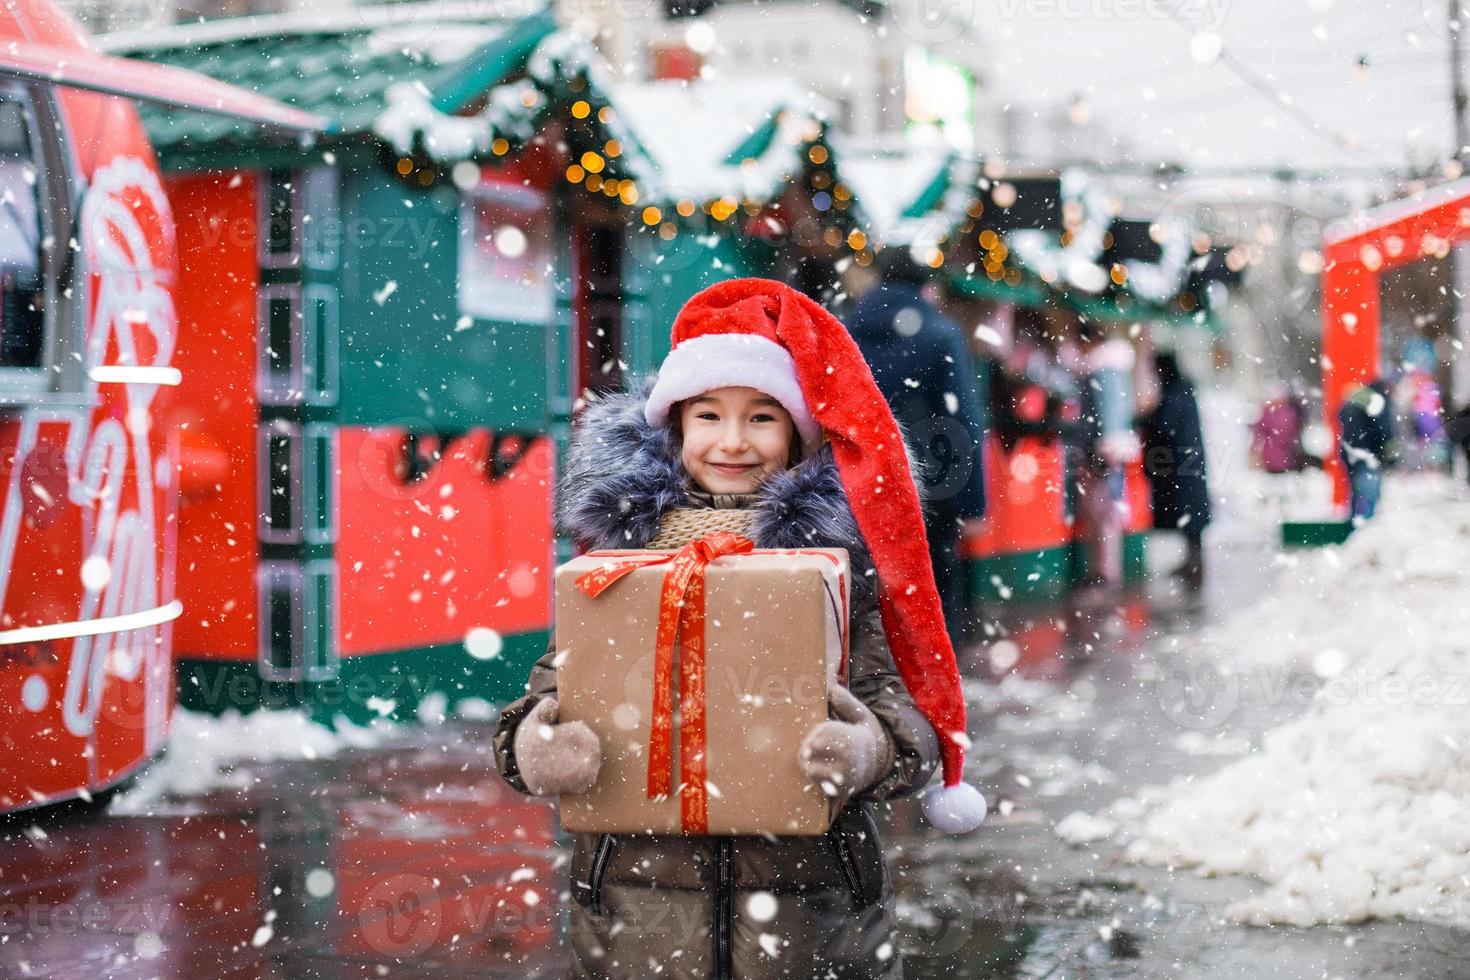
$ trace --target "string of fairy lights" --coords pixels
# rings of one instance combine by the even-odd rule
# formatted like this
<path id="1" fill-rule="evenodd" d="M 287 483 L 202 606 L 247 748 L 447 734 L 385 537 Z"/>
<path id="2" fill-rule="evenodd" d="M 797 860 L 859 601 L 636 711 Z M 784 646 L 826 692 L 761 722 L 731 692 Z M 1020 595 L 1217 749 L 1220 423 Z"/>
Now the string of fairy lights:
<path id="1" fill-rule="evenodd" d="M 1078 285 L 1047 262 L 1017 255 L 1012 237 L 988 220 L 987 204 L 1002 211 L 1014 203 L 1015 189 L 999 174 L 978 171 L 974 160 L 950 159 L 947 188 L 933 215 L 887 240 L 864 211 L 850 184 L 843 179 L 826 121 L 817 115 L 783 107 L 774 117 L 770 139 L 727 168 L 735 190 L 697 195 L 664 188 L 659 168 L 604 93 L 611 91 L 598 55 L 584 39 L 554 31 L 532 52 L 524 77 L 491 89 L 476 112 L 450 116 L 431 107 L 426 92 L 399 91 L 374 128 L 396 151 L 395 170 L 404 180 L 431 187 L 449 165 L 510 158 L 558 124 L 564 162 L 561 179 L 590 197 L 630 209 L 630 221 L 669 243 L 683 234 L 707 234 L 722 228 L 791 234 L 791 210 L 805 213 L 805 241 L 868 266 L 882 247 L 901 243 L 933 269 L 961 263 L 967 276 L 981 277 L 1000 288 L 1017 288 L 1031 278 L 1061 291 Z M 1094 261 L 1112 245 L 1105 214 L 1100 229 L 1096 203 L 1068 198 L 1061 203 L 1061 230 L 1048 248 L 1061 253 L 1081 252 Z M 1095 295 L 1107 290 L 1123 304 L 1131 303 L 1128 266 L 1114 261 L 1083 292 Z M 1178 295 L 1163 304 L 1174 312 L 1193 313 L 1202 299 L 1183 287 L 1188 275 L 1180 272 Z M 1193 260 L 1209 251 L 1193 248 Z"/>

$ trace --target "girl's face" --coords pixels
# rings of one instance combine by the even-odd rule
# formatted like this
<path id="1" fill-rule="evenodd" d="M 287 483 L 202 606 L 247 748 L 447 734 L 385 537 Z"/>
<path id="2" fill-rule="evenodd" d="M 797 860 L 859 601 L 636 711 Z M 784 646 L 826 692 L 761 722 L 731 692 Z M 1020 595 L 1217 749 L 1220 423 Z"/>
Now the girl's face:
<path id="1" fill-rule="evenodd" d="M 710 390 L 679 405 L 682 435 L 681 464 L 694 481 L 707 492 L 718 494 L 752 493 L 767 476 L 790 466 L 795 436 L 795 427 L 790 415 L 776 400 L 753 388 L 733 386 Z"/>

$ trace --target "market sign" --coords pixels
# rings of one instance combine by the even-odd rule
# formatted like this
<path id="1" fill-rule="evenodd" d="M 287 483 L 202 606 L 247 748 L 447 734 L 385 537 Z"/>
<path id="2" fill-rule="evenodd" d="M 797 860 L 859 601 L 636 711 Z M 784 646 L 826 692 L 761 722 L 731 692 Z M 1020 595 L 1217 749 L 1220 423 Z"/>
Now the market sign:
<path id="1" fill-rule="evenodd" d="M 548 324 L 555 318 L 555 281 L 553 273 L 551 207 L 545 195 L 529 188 L 484 182 L 465 193 L 461 206 L 458 292 L 460 313 L 481 319 Z"/>

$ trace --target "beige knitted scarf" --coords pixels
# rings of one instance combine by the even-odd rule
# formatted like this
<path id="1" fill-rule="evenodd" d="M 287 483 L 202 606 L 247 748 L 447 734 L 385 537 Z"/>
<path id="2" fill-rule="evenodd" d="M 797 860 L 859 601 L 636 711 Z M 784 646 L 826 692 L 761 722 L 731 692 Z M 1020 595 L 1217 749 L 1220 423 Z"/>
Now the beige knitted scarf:
<path id="1" fill-rule="evenodd" d="M 754 515 L 750 507 L 756 498 L 755 494 L 712 494 L 686 483 L 686 496 L 690 504 L 669 512 L 661 518 L 659 532 L 646 546 L 651 549 L 676 549 L 702 536 L 718 531 L 728 531 L 748 537 Z"/>

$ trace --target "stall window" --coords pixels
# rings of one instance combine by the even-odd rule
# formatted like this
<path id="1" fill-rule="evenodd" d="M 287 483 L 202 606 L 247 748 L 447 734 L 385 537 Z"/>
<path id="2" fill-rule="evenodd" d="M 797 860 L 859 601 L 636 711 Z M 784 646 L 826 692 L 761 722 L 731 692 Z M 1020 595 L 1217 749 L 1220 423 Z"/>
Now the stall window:
<path id="1" fill-rule="evenodd" d="M 295 561 L 262 561 L 258 574 L 260 623 L 258 665 L 263 680 L 277 682 L 320 682 L 332 680 L 339 675 L 339 655 L 336 641 L 339 625 L 336 597 L 337 587 L 336 563 L 330 560 L 309 561 L 304 568 Z"/>
<path id="2" fill-rule="evenodd" d="M 302 539 L 303 515 L 303 449 L 301 428 L 296 424 L 281 419 L 261 426 L 261 459 L 263 463 L 259 492 L 260 541 L 270 544 L 299 544 Z"/>
<path id="3" fill-rule="evenodd" d="M 340 214 L 338 171 L 333 167 L 314 167 L 299 173 L 305 210 L 301 220 L 306 265 L 312 269 L 328 271 L 336 269 L 340 258 L 340 244 L 342 233 Z"/>
<path id="4" fill-rule="evenodd" d="M 262 232 L 260 236 L 260 265 L 264 268 L 291 268 L 299 265 L 301 256 L 301 217 L 299 203 L 299 188 L 293 172 L 288 170 L 272 170 L 261 184 L 260 201 Z"/>
<path id="5" fill-rule="evenodd" d="M 337 288 L 329 285 L 313 284 L 305 287 L 304 296 L 303 374 L 308 402 L 317 405 L 327 405 L 336 403 L 338 390 L 338 326 L 339 298 Z"/>
<path id="6" fill-rule="evenodd" d="M 555 312 L 555 282 L 551 270 L 553 263 L 551 209 L 546 195 L 526 187 L 486 183 L 467 191 L 461 205 L 458 273 L 458 304 L 461 312 L 476 318 L 538 324 L 551 323 Z"/>
<path id="7" fill-rule="evenodd" d="M 302 647 L 303 629 L 303 586 L 301 569 L 296 563 L 281 561 L 261 562 L 257 573 L 258 583 L 260 630 L 258 636 L 258 668 L 263 679 L 270 681 L 297 681 L 303 679 L 305 665 Z"/>
<path id="8" fill-rule="evenodd" d="M 597 393 L 619 389 L 622 383 L 622 373 L 626 366 L 623 360 L 622 232 L 620 228 L 598 227 L 579 228 L 576 237 L 574 288 L 574 312 L 577 334 L 577 346 L 575 366 L 577 398 L 585 398 L 589 392 Z"/>
<path id="9" fill-rule="evenodd" d="M 306 516 L 305 537 L 309 544 L 330 544 L 336 540 L 336 526 L 334 438 L 335 426 L 313 422 L 305 426 L 305 498 L 303 508 Z"/>
<path id="10" fill-rule="evenodd" d="M 304 385 L 304 372 L 301 321 L 301 289 L 298 284 L 277 284 L 261 286 L 259 300 L 262 332 L 259 353 L 259 395 L 262 403 L 274 405 L 296 404 L 302 400 Z"/>
<path id="11" fill-rule="evenodd" d="M 336 562 L 331 560 L 319 560 L 306 563 L 304 580 L 303 667 L 302 674 L 306 681 L 319 682 L 333 679 L 339 676 L 339 653 L 336 640 L 339 627 L 336 597 L 337 591 Z"/>

